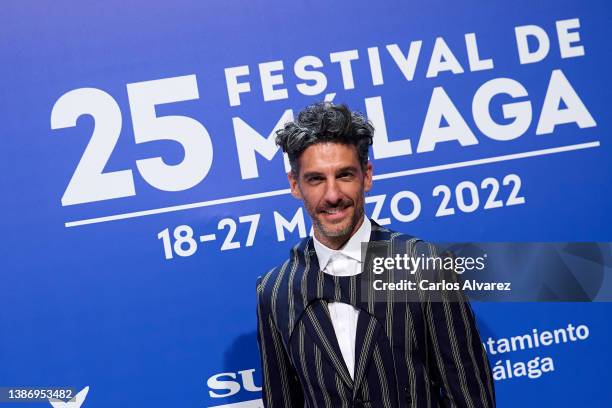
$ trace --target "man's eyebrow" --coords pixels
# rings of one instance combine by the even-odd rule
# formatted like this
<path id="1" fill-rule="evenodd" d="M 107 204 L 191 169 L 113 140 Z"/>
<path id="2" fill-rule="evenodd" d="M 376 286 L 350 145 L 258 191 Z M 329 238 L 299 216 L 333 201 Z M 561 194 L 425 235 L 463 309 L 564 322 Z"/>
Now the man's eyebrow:
<path id="1" fill-rule="evenodd" d="M 306 172 L 301 176 L 304 178 L 312 177 L 317 176 L 323 176 L 323 173 L 314 171 L 308 171 L 310 172 Z"/>
<path id="2" fill-rule="evenodd" d="M 340 173 L 350 171 L 354 172 L 358 171 L 358 168 L 354 166 L 347 166 L 338 170 L 337 173 Z"/>
<path id="3" fill-rule="evenodd" d="M 350 165 L 352 166 L 346 166 L 341 168 L 336 171 L 336 175 L 344 172 L 357 172 L 358 168 L 355 166 Z M 324 177 L 324 173 L 316 171 L 308 171 L 310 172 L 306 172 L 301 176 L 304 178 L 322 176 L 320 177 Z"/>

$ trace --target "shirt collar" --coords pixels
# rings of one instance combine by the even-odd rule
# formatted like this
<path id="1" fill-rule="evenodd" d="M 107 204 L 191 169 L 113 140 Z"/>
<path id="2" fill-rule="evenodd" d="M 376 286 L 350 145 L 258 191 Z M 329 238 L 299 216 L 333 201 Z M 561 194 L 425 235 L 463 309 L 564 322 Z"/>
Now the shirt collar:
<path id="1" fill-rule="evenodd" d="M 344 255 L 361 263 L 361 242 L 369 242 L 372 227 L 369 219 L 364 216 L 360 227 L 340 249 L 336 250 L 330 248 L 319 242 L 315 236 L 313 236 L 314 246 L 319 263 L 319 267 L 322 271 L 326 267 L 332 256 L 339 253 Z"/>

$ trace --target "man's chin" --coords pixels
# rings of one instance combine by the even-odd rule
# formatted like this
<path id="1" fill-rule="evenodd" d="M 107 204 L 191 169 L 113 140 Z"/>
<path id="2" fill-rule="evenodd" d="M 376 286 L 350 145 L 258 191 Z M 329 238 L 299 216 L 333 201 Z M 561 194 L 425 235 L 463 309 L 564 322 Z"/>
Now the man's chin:
<path id="1" fill-rule="evenodd" d="M 350 233 L 352 229 L 352 225 L 350 223 L 334 224 L 320 223 L 319 222 L 319 227 L 320 231 L 324 236 L 332 238 L 343 237 Z"/>

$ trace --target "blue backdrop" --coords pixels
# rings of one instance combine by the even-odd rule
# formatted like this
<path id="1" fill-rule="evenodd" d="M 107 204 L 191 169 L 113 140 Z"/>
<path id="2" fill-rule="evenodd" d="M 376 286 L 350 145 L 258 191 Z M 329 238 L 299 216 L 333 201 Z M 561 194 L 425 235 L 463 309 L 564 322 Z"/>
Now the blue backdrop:
<path id="1" fill-rule="evenodd" d="M 83 407 L 156 407 L 259 406 L 261 380 L 256 340 L 255 278 L 283 261 L 292 246 L 310 231 L 310 220 L 288 192 L 283 159 L 268 136 L 308 103 L 328 99 L 367 113 L 377 128 L 372 157 L 376 177 L 366 212 L 396 230 L 436 241 L 612 241 L 610 206 L 612 199 L 610 95 L 610 5 L 604 1 L 498 2 L 459 1 L 373 2 L 177 1 L 170 3 L 112 1 L 100 2 L 7 2 L 0 17 L 1 144 L 2 220 L 0 316 L 0 386 L 51 386 L 90 387 Z M 551 345 L 492 353 L 499 406 L 606 406 L 610 397 L 610 305 L 603 303 L 493 304 L 474 304 L 483 341 L 563 329 L 567 336 Z M 587 327 L 587 337 L 570 339 L 568 325 Z M 535 368 L 547 357 L 546 371 Z"/>

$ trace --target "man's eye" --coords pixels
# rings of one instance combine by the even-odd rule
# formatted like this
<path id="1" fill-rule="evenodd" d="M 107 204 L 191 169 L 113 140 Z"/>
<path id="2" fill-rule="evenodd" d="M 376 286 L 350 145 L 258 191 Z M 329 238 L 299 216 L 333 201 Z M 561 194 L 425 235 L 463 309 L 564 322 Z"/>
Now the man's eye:
<path id="1" fill-rule="evenodd" d="M 339 174 L 339 178 L 345 179 L 349 179 L 353 177 L 353 173 L 347 172 L 345 173 L 343 173 Z"/>

